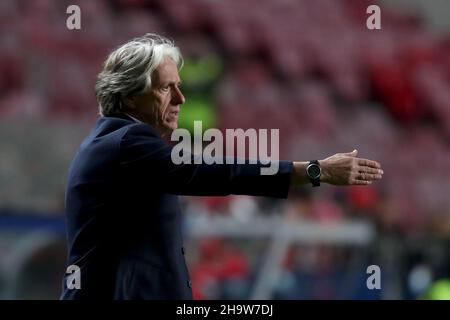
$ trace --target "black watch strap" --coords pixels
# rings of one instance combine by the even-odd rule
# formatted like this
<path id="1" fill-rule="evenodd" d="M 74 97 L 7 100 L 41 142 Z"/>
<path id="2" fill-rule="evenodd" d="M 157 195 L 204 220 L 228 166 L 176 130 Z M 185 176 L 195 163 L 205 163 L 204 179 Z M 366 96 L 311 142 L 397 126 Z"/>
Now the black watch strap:
<path id="1" fill-rule="evenodd" d="M 307 171 L 310 181 L 311 182 L 313 187 L 317 187 L 320 186 L 320 175 L 316 178 L 311 177 L 309 170 L 308 173 Z M 318 161 L 319 160 L 311 160 L 310 162 L 309 160 L 309 165 L 314 164 L 318 166 L 320 170 L 320 165 Z"/>

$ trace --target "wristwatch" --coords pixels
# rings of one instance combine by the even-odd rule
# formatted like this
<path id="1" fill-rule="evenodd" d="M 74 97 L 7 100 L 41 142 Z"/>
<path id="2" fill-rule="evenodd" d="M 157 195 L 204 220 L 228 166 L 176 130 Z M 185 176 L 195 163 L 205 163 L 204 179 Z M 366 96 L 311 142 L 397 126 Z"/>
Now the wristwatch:
<path id="1" fill-rule="evenodd" d="M 318 160 L 311 160 L 308 165 L 306 169 L 307 174 L 314 188 L 315 187 L 320 186 L 321 168 L 319 163 Z"/>

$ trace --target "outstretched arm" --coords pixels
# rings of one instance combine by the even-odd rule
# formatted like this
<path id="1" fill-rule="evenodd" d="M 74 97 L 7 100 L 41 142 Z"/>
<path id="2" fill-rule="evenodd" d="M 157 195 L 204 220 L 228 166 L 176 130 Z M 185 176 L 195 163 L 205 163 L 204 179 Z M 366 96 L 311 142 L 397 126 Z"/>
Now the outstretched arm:
<path id="1" fill-rule="evenodd" d="M 306 172 L 307 162 L 278 161 L 278 171 L 273 175 L 261 175 L 262 164 L 199 164 L 194 163 L 177 165 L 172 161 L 171 154 L 172 148 L 145 125 L 133 125 L 122 138 L 120 146 L 121 152 L 120 162 L 124 175 L 133 180 L 144 180 L 152 184 L 157 182 L 159 191 L 182 195 L 221 195 L 238 194 L 287 198 L 289 187 L 310 183 Z M 356 158 L 357 154 L 356 150 L 350 153 L 340 153 L 319 161 L 322 172 L 320 178 L 321 182 L 337 185 L 365 185 L 381 178 L 382 172 L 378 163 L 371 160 Z"/>

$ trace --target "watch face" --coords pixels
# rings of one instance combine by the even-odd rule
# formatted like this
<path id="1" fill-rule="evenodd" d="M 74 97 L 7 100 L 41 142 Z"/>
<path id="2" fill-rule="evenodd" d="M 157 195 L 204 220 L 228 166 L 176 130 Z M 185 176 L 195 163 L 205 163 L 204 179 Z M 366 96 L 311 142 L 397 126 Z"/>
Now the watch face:
<path id="1" fill-rule="evenodd" d="M 318 179 L 320 177 L 321 171 L 321 167 L 316 164 L 312 164 L 308 166 L 307 171 L 308 174 L 310 178 L 314 179 Z"/>

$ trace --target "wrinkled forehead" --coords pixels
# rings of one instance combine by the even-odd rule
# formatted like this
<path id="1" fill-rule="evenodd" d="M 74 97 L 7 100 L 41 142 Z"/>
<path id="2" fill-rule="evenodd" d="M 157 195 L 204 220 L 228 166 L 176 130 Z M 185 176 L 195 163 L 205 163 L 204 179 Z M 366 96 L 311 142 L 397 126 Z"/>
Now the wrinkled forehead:
<path id="1" fill-rule="evenodd" d="M 166 57 L 152 73 L 152 83 L 157 84 L 172 83 L 176 83 L 180 82 L 180 79 L 177 65 L 175 61 L 169 57 Z"/>

